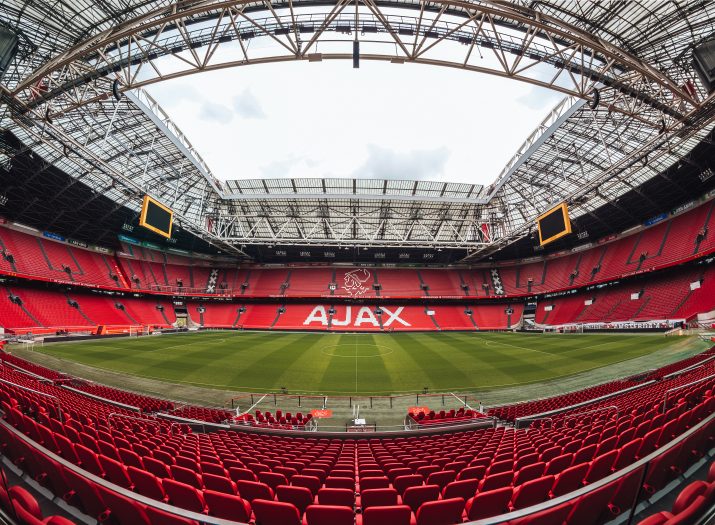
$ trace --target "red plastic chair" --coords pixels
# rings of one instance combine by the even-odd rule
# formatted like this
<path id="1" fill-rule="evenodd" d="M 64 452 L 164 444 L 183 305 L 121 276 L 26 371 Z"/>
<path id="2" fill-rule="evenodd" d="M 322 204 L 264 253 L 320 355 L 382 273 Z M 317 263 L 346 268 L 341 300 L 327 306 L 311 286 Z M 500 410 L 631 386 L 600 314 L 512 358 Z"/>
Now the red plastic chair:
<path id="1" fill-rule="evenodd" d="M 343 506 L 325 505 L 312 505 L 308 506 L 305 512 L 304 525 L 354 525 L 354 516 L 352 508 Z"/>
<path id="2" fill-rule="evenodd" d="M 548 498 L 549 492 L 554 483 L 555 476 L 551 475 L 529 481 L 522 484 L 515 488 L 512 499 L 511 504 L 514 509 L 520 509 L 531 506 L 544 501 Z"/>
<path id="3" fill-rule="evenodd" d="M 481 492 L 466 502 L 465 509 L 468 520 L 475 520 L 487 518 L 509 512 L 509 504 L 511 500 L 513 492 L 512 487 L 506 487 L 487 492 Z"/>
<path id="4" fill-rule="evenodd" d="M 454 481 L 445 486 L 442 492 L 442 498 L 447 499 L 459 497 L 463 498 L 465 502 L 476 494 L 479 482 L 477 479 L 466 479 L 468 480 Z"/>
<path id="5" fill-rule="evenodd" d="M 199 513 L 203 513 L 206 509 L 206 504 L 201 493 L 193 486 L 170 479 L 163 479 L 162 484 L 163 488 L 169 499 L 170 504 L 184 509 Z"/>
<path id="6" fill-rule="evenodd" d="M 355 505 L 355 492 L 349 489 L 333 488 L 321 488 L 318 492 L 317 498 L 319 505 L 346 506 L 353 508 Z"/>
<path id="7" fill-rule="evenodd" d="M 291 480 L 291 485 L 295 486 L 304 487 L 308 488 L 313 496 L 317 495 L 318 490 L 320 489 L 322 484 L 318 478 L 314 476 L 296 475 Z"/>
<path id="8" fill-rule="evenodd" d="M 414 525 L 412 518 L 412 513 L 409 507 L 405 505 L 396 505 L 385 507 L 374 507 L 366 509 L 364 513 L 356 516 L 356 525 Z"/>
<path id="9" fill-rule="evenodd" d="M 409 487 L 419 486 L 423 484 L 423 477 L 418 474 L 413 474 L 409 475 L 399 476 L 393 480 L 393 487 L 402 495 Z"/>
<path id="10" fill-rule="evenodd" d="M 236 484 L 239 496 L 251 503 L 256 499 L 273 500 L 274 498 L 274 492 L 269 486 L 259 482 L 252 481 L 238 480 Z"/>
<path id="11" fill-rule="evenodd" d="M 158 478 L 151 473 L 133 466 L 128 466 L 127 472 L 135 488 L 136 492 L 144 496 L 160 501 L 166 501 L 167 497 L 164 491 L 163 487 Z"/>
<path id="12" fill-rule="evenodd" d="M 237 494 L 237 488 L 234 482 L 225 476 L 204 473 L 202 476 L 202 481 L 205 489 L 235 495 Z"/>
<path id="13" fill-rule="evenodd" d="M 228 494 L 211 490 L 203 490 L 204 499 L 208 507 L 210 515 L 225 519 L 248 523 L 250 519 L 252 511 L 250 503 L 236 495 Z"/>
<path id="14" fill-rule="evenodd" d="M 462 512 L 466 503 L 462 497 L 453 498 L 427 502 L 423 503 L 419 508 L 416 514 L 416 525 L 453 525 L 461 523 Z"/>
<path id="15" fill-rule="evenodd" d="M 414 513 L 425 502 L 438 500 L 440 496 L 440 487 L 437 485 L 421 485 L 407 488 L 402 496 L 403 504 L 408 505 Z"/>
<path id="16" fill-rule="evenodd" d="M 557 497 L 573 491 L 581 487 L 584 478 L 589 468 L 589 463 L 584 463 L 568 468 L 556 476 L 551 491 L 552 497 Z"/>
<path id="17" fill-rule="evenodd" d="M 301 525 L 301 520 L 298 509 L 294 505 L 287 503 L 260 499 L 256 499 L 251 504 L 256 520 L 256 525 Z"/>
<path id="18" fill-rule="evenodd" d="M 396 490 L 392 488 L 381 488 L 379 489 L 369 489 L 361 491 L 360 496 L 362 511 L 370 507 L 379 506 L 393 506 L 398 504 L 398 494 Z"/>
<path id="19" fill-rule="evenodd" d="M 276 499 L 279 501 L 293 504 L 298 510 L 301 515 L 304 513 L 306 508 L 313 503 L 314 498 L 309 489 L 305 487 L 284 485 L 280 485 L 275 488 Z"/>

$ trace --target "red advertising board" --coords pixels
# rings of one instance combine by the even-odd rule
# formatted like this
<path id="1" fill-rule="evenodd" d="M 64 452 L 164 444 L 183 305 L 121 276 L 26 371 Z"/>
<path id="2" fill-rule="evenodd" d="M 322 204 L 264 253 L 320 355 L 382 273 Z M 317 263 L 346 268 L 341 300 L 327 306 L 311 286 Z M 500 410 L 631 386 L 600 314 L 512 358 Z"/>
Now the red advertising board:
<path id="1" fill-rule="evenodd" d="M 430 410 L 429 407 L 425 406 L 413 406 L 408 408 L 408 413 L 412 414 L 416 414 L 420 413 L 429 414 Z"/>
<path id="2" fill-rule="evenodd" d="M 332 410 L 328 409 L 313 409 L 315 410 L 311 410 L 311 415 L 315 418 L 331 418 L 332 416 Z"/>

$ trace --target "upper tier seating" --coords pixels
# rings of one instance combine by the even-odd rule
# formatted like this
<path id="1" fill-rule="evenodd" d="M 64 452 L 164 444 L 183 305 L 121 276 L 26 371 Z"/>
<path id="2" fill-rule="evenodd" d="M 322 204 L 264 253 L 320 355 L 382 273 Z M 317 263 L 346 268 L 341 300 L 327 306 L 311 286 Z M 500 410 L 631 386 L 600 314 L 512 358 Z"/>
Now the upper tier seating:
<path id="1" fill-rule="evenodd" d="M 70 282 L 115 288 L 124 286 L 121 280 L 115 281 L 110 275 L 118 275 L 119 271 L 113 261 L 103 254 L 71 245 L 0 226 L 0 250 L 5 256 L 0 258 L 0 270 L 12 272 L 27 276 L 63 282 Z M 6 259 L 12 255 L 12 264 Z"/>
<path id="2" fill-rule="evenodd" d="M 637 273 L 667 266 L 715 251 L 715 201 L 711 200 L 678 216 L 642 230 L 584 250 L 523 264 L 507 262 L 498 265 L 499 281 L 496 287 L 489 268 L 461 269 L 368 268 L 326 268 L 310 267 L 237 269 L 222 262 L 170 253 L 127 244 L 115 257 L 6 227 L 0 227 L 0 270 L 28 277 L 103 287 L 171 292 L 181 290 L 202 293 L 242 295 L 248 297 L 385 297 L 390 299 L 411 298 L 515 295 L 520 296 L 586 286 L 592 283 L 612 280 Z M 621 302 L 611 305 L 620 316 L 636 315 L 637 306 Z M 217 277 L 209 291 L 212 269 Z"/>
<path id="3" fill-rule="evenodd" d="M 654 276 L 646 281 L 640 280 L 636 283 L 627 282 L 622 285 L 609 287 L 562 297 L 539 301 L 536 318 L 537 323 L 556 326 L 564 324 L 578 323 L 644 320 L 687 319 L 700 312 L 707 312 L 715 308 L 715 267 L 689 269 L 664 276 Z M 700 282 L 699 288 L 691 289 L 691 283 Z M 551 306 L 551 310 L 547 311 L 546 306 Z M 585 301 L 593 301 L 588 306 Z"/>

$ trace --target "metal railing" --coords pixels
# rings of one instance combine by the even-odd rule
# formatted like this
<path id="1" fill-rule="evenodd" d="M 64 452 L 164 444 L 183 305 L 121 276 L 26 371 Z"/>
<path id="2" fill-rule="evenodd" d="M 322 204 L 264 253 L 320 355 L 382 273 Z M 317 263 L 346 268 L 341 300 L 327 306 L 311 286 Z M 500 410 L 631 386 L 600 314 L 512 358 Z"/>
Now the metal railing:
<path id="1" fill-rule="evenodd" d="M 527 516 L 571 502 L 575 504 L 581 497 L 600 489 L 611 483 L 619 483 L 628 476 L 636 473 L 639 469 L 643 469 L 639 481 L 639 488 L 633 499 L 627 523 L 631 523 L 642 492 L 642 486 L 648 474 L 648 468 L 652 461 L 667 453 L 697 433 L 707 428 L 715 419 L 715 412 L 706 417 L 699 423 L 681 435 L 640 460 L 602 479 L 577 490 L 537 505 L 489 518 L 468 522 L 472 525 L 496 525 Z M 178 515 L 208 525 L 246 525 L 241 522 L 236 522 L 204 515 L 175 507 L 141 495 L 116 485 L 94 475 L 67 461 L 34 441 L 2 419 L 0 423 L 8 432 L 44 454 L 67 469 L 71 470 L 92 482 L 121 495 L 127 497 L 147 506 L 159 509 L 174 515 Z"/>
<path id="2" fill-rule="evenodd" d="M 12 382 L 4 379 L 0 379 L 0 383 L 6 384 L 35 394 L 49 398 L 54 401 L 57 410 L 59 421 L 63 423 L 62 405 L 58 397 L 21 385 Z"/>
<path id="3" fill-rule="evenodd" d="M 643 492 L 643 484 L 648 474 L 648 468 L 652 462 L 679 445 L 692 436 L 710 425 L 715 419 L 715 413 L 712 413 L 687 431 L 643 458 L 628 466 L 602 479 L 574 491 L 533 506 L 497 516 L 468 522 L 471 525 L 495 525 L 502 524 L 562 505 L 571 502 L 577 503 L 580 498 L 613 483 L 619 483 L 627 477 L 642 469 L 639 482 L 639 487 L 631 503 L 629 515 L 624 524 L 630 525 L 633 521 L 637 505 Z M 593 509 L 600 512 L 604 509 Z"/>
<path id="4" fill-rule="evenodd" d="M 617 418 L 619 415 L 619 408 L 615 405 L 609 405 L 611 406 L 606 406 L 583 412 L 568 415 L 564 417 L 564 424 L 568 420 L 590 414 L 604 411 L 608 411 L 615 410 Z"/>
<path id="5" fill-rule="evenodd" d="M 692 382 L 669 389 L 664 393 L 663 408 L 662 412 L 665 413 L 667 409 L 669 394 L 678 390 L 680 390 L 694 385 L 706 381 L 711 380 L 715 377 L 715 373 L 708 376 L 694 381 Z"/>
<path id="6" fill-rule="evenodd" d="M 70 470 L 92 482 L 120 495 L 140 503 L 146 506 L 159 509 L 168 513 L 207 525 L 246 525 L 245 523 L 213 517 L 183 509 L 146 497 L 109 482 L 75 465 L 29 438 L 4 420 L 0 419 L 0 425 L 17 438 L 29 446 L 39 451 L 62 466 L 62 468 Z"/>
<path id="7" fill-rule="evenodd" d="M 112 418 L 119 419 L 127 419 L 144 423 L 155 426 L 158 430 L 157 434 L 162 434 L 164 427 L 160 422 L 150 419 L 131 416 L 125 414 L 113 412 L 108 415 L 107 418 L 108 425 L 111 429 L 112 425 Z M 169 423 L 170 434 L 175 434 L 179 436 L 180 432 L 174 433 L 173 430 L 176 427 L 180 427 L 180 425 L 176 423 Z"/>

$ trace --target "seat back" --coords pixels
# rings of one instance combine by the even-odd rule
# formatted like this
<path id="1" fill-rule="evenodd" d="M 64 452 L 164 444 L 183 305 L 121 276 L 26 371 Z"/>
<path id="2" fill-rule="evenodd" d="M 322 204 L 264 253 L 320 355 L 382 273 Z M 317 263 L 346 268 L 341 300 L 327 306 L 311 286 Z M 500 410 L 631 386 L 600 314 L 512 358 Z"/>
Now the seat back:
<path id="1" fill-rule="evenodd" d="M 361 490 L 368 489 L 388 488 L 390 485 L 389 479 L 383 476 L 381 477 L 377 477 L 361 478 L 360 482 L 360 486 Z"/>
<path id="2" fill-rule="evenodd" d="M 461 523 L 462 512 L 465 505 L 465 500 L 460 497 L 441 500 L 425 502 L 419 508 L 416 514 L 416 521 L 417 525 L 453 525 Z"/>
<path id="3" fill-rule="evenodd" d="M 146 513 L 146 506 L 134 500 L 102 487 L 100 489 L 103 499 L 107 503 L 111 510 L 111 521 L 120 525 L 151 525 L 151 521 Z"/>
<path id="4" fill-rule="evenodd" d="M 544 473 L 547 475 L 554 474 L 558 474 L 564 470 L 572 465 L 573 461 L 573 453 L 567 453 L 556 457 L 551 460 L 547 464 L 546 469 Z"/>
<path id="5" fill-rule="evenodd" d="M 520 509 L 543 502 L 548 498 L 549 492 L 554 483 L 555 476 L 549 475 L 532 480 L 524 483 L 515 488 L 511 503 L 514 509 Z"/>
<path id="6" fill-rule="evenodd" d="M 612 450 L 609 452 L 597 457 L 591 462 L 587 473 L 584 479 L 585 483 L 592 483 L 610 474 L 613 466 L 618 455 L 618 450 Z"/>
<path id="7" fill-rule="evenodd" d="M 508 506 L 512 498 L 513 490 L 510 486 L 486 492 L 480 492 L 474 497 L 467 501 L 466 506 L 467 515 L 469 520 L 476 520 L 490 517 L 505 513 L 509 511 Z"/>
<path id="8" fill-rule="evenodd" d="M 362 519 L 363 525 L 410 525 L 412 513 L 410 507 L 403 505 L 395 505 L 384 507 L 372 507 L 365 510 L 362 515 Z"/>
<path id="9" fill-rule="evenodd" d="M 210 515 L 225 519 L 247 523 L 250 519 L 252 510 L 249 502 L 235 495 L 211 490 L 203 490 L 204 499 L 208 507 Z"/>
<path id="10" fill-rule="evenodd" d="M 280 485 L 288 485 L 288 481 L 285 475 L 279 473 L 269 472 L 261 472 L 257 475 L 259 481 L 264 483 L 271 487 L 275 491 L 276 487 Z"/>
<path id="11" fill-rule="evenodd" d="M 169 503 L 175 506 L 198 513 L 202 513 L 206 506 L 205 502 L 202 495 L 195 487 L 178 481 L 166 478 L 162 480 L 162 486 L 169 499 Z"/>
<path id="12" fill-rule="evenodd" d="M 433 473 L 428 476 L 426 483 L 429 484 L 436 484 L 443 488 L 449 483 L 456 479 L 456 471 L 450 471 L 446 470 Z"/>
<path id="13" fill-rule="evenodd" d="M 361 491 L 360 495 L 361 497 L 361 506 L 363 510 L 375 506 L 393 506 L 398 504 L 398 494 L 396 490 L 392 488 L 380 488 L 378 489 L 368 489 Z"/>
<path id="14" fill-rule="evenodd" d="M 355 486 L 354 478 L 336 477 L 330 476 L 326 478 L 325 485 L 326 488 L 339 488 L 351 490 L 354 490 Z"/>
<path id="15" fill-rule="evenodd" d="M 297 508 L 301 515 L 304 513 L 306 508 L 313 503 L 314 498 L 309 489 L 305 487 L 284 485 L 280 485 L 275 488 L 276 500 L 283 502 L 292 503 Z"/>
<path id="16" fill-rule="evenodd" d="M 170 470 L 174 479 L 175 480 L 180 482 L 191 486 L 197 489 L 202 489 L 203 487 L 201 479 L 198 474 L 194 471 L 182 466 L 176 465 L 171 465 Z"/>
<path id="17" fill-rule="evenodd" d="M 256 499 L 272 500 L 274 497 L 274 492 L 269 486 L 259 482 L 254 481 L 238 480 L 236 484 L 239 496 L 251 503 Z"/>
<path id="18" fill-rule="evenodd" d="M 128 474 L 135 488 L 136 492 L 144 496 L 161 501 L 165 499 L 166 496 L 162 485 L 156 476 L 150 472 L 131 466 L 127 467 Z"/>
<path id="19" fill-rule="evenodd" d="M 418 474 L 410 474 L 396 477 L 393 481 L 393 487 L 402 495 L 410 487 L 422 485 L 423 481 L 423 477 Z"/>
<path id="20" fill-rule="evenodd" d="M 202 476 L 202 481 L 205 489 L 234 495 L 237 494 L 237 489 L 235 483 L 227 477 L 219 475 L 204 473 Z"/>
<path id="21" fill-rule="evenodd" d="M 458 473 L 457 480 L 471 479 L 475 479 L 480 480 L 484 477 L 486 471 L 486 467 L 481 465 L 467 467 Z"/>
<path id="22" fill-rule="evenodd" d="M 588 462 L 568 468 L 556 476 L 551 491 L 554 497 L 558 497 L 581 487 L 584 478 L 589 468 Z"/>
<path id="23" fill-rule="evenodd" d="M 448 484 L 444 487 L 442 495 L 443 499 L 448 499 L 458 497 L 463 498 L 465 502 L 476 494 L 479 482 L 477 479 L 465 479 L 467 480 L 455 481 Z"/>
<path id="24" fill-rule="evenodd" d="M 301 525 L 301 519 L 298 510 L 293 504 L 289 503 L 259 499 L 255 499 L 251 504 L 256 520 L 256 525 Z"/>
<path id="25" fill-rule="evenodd" d="M 479 491 L 484 492 L 494 490 L 508 486 L 511 486 L 513 478 L 513 471 L 508 471 L 486 476 L 480 483 Z"/>
<path id="26" fill-rule="evenodd" d="M 354 515 L 351 507 L 328 505 L 319 504 L 321 505 L 312 505 L 308 506 L 305 512 L 305 523 L 308 525 L 353 525 L 354 521 Z"/>
<path id="27" fill-rule="evenodd" d="M 105 473 L 108 480 L 113 483 L 127 489 L 132 489 L 132 483 L 124 465 L 113 459 L 101 454 L 98 457 L 100 463 Z"/>
<path id="28" fill-rule="evenodd" d="M 353 508 L 355 504 L 355 494 L 351 489 L 333 488 L 321 488 L 318 492 L 317 498 L 320 505 L 346 506 Z"/>
<path id="29" fill-rule="evenodd" d="M 440 487 L 437 485 L 421 485 L 407 488 L 402 496 L 403 504 L 408 505 L 414 513 L 424 502 L 438 500 L 440 496 Z"/>
<path id="30" fill-rule="evenodd" d="M 308 488 L 313 496 L 317 495 L 318 490 L 321 488 L 321 484 L 320 479 L 314 476 L 296 475 L 291 480 L 291 485 L 295 486 Z"/>

